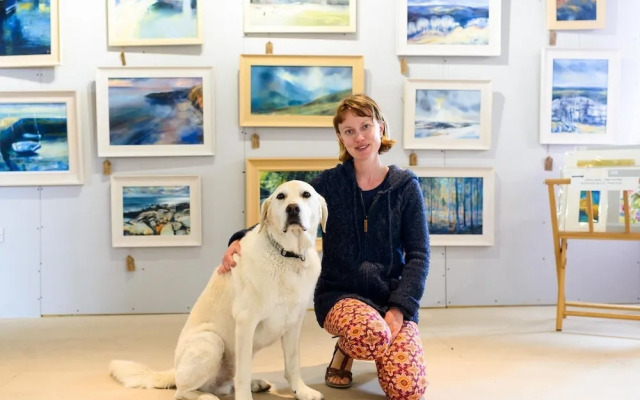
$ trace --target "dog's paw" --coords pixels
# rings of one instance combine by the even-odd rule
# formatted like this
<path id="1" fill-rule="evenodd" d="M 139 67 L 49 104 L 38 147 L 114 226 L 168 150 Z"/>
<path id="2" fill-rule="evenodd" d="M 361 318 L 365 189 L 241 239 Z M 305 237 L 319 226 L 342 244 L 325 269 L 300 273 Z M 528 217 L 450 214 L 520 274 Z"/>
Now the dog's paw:
<path id="1" fill-rule="evenodd" d="M 272 386 L 270 383 L 264 380 L 260 379 L 253 379 L 251 382 L 251 392 L 256 393 L 268 391 Z"/>
<path id="2" fill-rule="evenodd" d="M 299 400 L 320 400 L 325 397 L 319 392 L 305 385 L 306 386 L 302 386 L 296 391 L 294 393 L 295 398 Z"/>

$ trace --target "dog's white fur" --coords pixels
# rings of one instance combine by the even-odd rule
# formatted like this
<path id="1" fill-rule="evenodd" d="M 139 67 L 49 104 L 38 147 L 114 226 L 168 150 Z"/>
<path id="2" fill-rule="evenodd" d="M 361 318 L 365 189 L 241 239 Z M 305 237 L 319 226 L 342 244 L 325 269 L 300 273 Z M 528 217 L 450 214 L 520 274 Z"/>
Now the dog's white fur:
<path id="1" fill-rule="evenodd" d="M 241 256 L 233 256 L 237 264 L 230 273 L 222 274 L 214 273 L 195 304 L 179 337 L 175 353 L 174 370 L 156 372 L 143 365 L 129 361 L 115 360 L 110 363 L 110 374 L 126 387 L 153 388 L 177 387 L 175 398 L 189 400 L 215 400 L 217 395 L 229 394 L 235 385 L 235 400 L 251 400 L 253 392 L 268 390 L 271 386 L 264 380 L 251 380 L 251 362 L 255 352 L 281 338 L 285 362 L 285 376 L 296 398 L 302 400 L 321 400 L 322 394 L 306 385 L 300 376 L 299 341 L 302 322 L 320 272 L 320 262 L 315 246 L 318 224 L 325 228 L 327 209 L 325 201 L 309 184 L 301 181 L 289 181 L 279 186 L 261 207 L 260 224 L 241 239 Z M 283 256 L 273 241 L 286 250 L 304 256 L 304 259 Z M 299 209 L 298 224 L 290 222 L 296 219 L 292 207 Z"/>

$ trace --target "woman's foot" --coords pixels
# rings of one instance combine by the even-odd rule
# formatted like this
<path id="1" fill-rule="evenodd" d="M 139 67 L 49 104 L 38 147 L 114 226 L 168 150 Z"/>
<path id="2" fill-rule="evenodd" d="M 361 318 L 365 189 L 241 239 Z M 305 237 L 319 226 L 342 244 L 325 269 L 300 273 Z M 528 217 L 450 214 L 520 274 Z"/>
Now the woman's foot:
<path id="1" fill-rule="evenodd" d="M 332 359 L 329 366 L 326 371 L 325 378 L 325 384 L 330 387 L 335 388 L 348 388 L 352 386 L 352 377 L 351 368 L 353 363 L 353 359 L 342 352 L 338 345 L 336 344 Z"/>

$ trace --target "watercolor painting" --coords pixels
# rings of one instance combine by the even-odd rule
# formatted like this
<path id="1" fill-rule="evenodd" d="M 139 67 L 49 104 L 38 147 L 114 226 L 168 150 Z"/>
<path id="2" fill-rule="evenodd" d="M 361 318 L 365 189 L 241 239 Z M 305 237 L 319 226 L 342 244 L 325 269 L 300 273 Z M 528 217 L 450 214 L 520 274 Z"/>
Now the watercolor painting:
<path id="1" fill-rule="evenodd" d="M 328 0 L 324 1 L 312 0 L 244 0 L 244 33 L 250 33 L 301 32 L 299 33 L 312 32 L 321 33 L 325 32 L 340 33 L 355 32 L 356 12 L 356 0 Z"/>
<path id="2" fill-rule="evenodd" d="M 547 25 L 549 30 L 576 30 L 597 29 L 604 28 L 606 23 L 606 0 L 547 0 Z"/>
<path id="3" fill-rule="evenodd" d="M 589 221 L 587 210 L 587 191 L 580 191 L 579 207 L 578 218 L 578 222 L 584 222 L 588 223 Z M 601 191 L 591 191 L 592 201 L 592 207 L 593 223 L 599 223 Z"/>
<path id="4" fill-rule="evenodd" d="M 629 206 L 630 224 L 640 224 L 640 190 L 633 191 L 632 189 L 628 191 L 629 201 Z M 625 218 L 624 201 L 622 192 L 620 197 L 619 220 L 620 223 L 625 223 Z"/>
<path id="5" fill-rule="evenodd" d="M 558 21 L 595 21 L 597 17 L 597 0 L 556 0 L 556 17 Z"/>
<path id="6" fill-rule="evenodd" d="M 109 46 L 160 45 L 187 44 L 198 44 L 202 43 L 199 20 L 197 0 L 108 0 L 108 20 Z"/>

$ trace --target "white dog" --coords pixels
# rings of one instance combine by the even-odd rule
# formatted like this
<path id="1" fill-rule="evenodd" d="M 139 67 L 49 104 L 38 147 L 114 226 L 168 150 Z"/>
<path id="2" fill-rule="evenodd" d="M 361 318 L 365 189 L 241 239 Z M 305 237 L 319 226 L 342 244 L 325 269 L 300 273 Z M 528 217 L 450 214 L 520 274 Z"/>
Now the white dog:
<path id="1" fill-rule="evenodd" d="M 285 362 L 285 376 L 296 398 L 302 400 L 321 400 L 322 394 L 306 385 L 300 376 L 299 341 L 302 322 L 320 272 L 319 256 L 315 248 L 318 224 L 324 230 L 327 217 L 326 201 L 308 184 L 301 181 L 290 181 L 281 185 L 262 203 L 260 224 L 246 234 L 241 241 L 241 256 L 234 256 L 237 264 L 231 273 L 222 274 L 214 273 L 195 304 L 179 337 L 175 353 L 174 370 L 156 372 L 143 365 L 129 361 L 115 360 L 110 363 L 110 372 L 113 377 L 127 387 L 150 388 L 162 388 L 177 387 L 175 398 L 190 400 L 216 400 L 218 395 L 229 394 L 235 385 L 235 400 L 251 400 L 252 393 L 267 390 L 271 387 L 265 380 L 251 380 L 252 357 L 255 352 L 281 339 Z"/>

